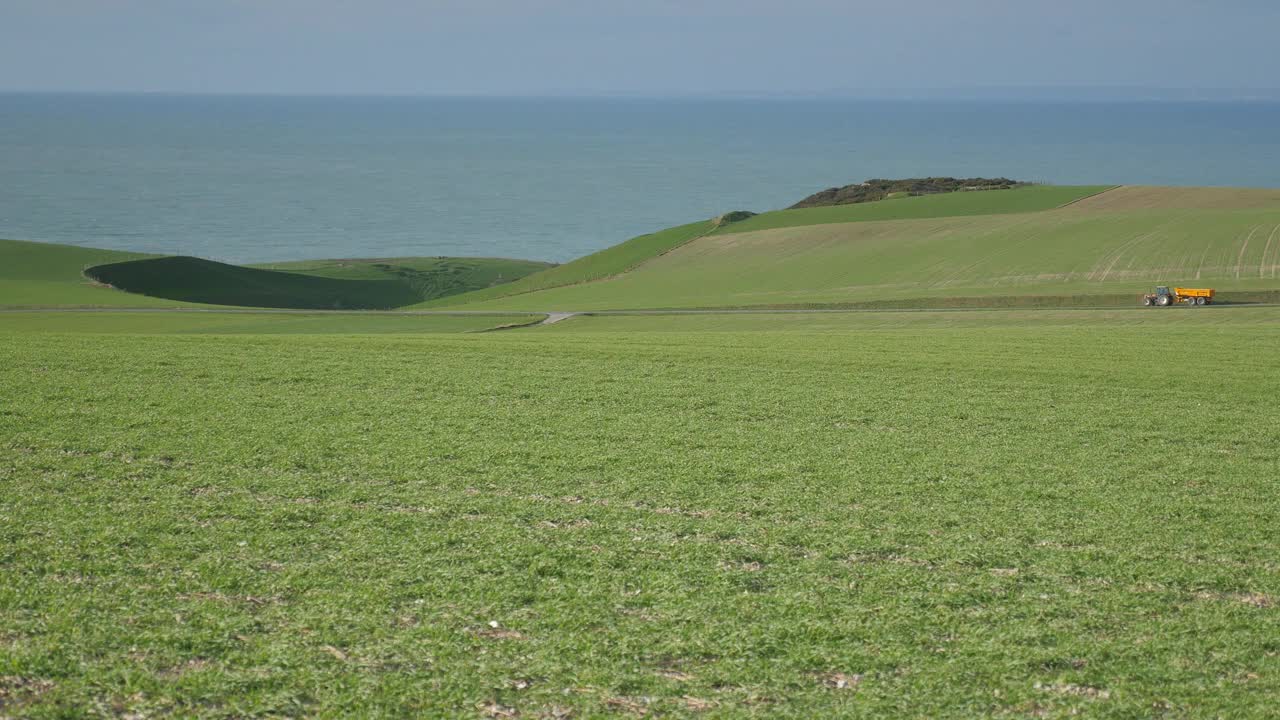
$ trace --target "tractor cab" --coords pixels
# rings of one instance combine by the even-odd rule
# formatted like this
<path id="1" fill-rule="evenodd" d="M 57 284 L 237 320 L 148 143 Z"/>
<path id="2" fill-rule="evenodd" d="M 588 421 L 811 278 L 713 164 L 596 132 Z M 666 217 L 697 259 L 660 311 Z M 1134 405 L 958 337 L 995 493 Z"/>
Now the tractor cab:
<path id="1" fill-rule="evenodd" d="M 1165 307 L 1170 306 L 1177 301 L 1176 293 L 1170 291 L 1169 286 L 1157 286 L 1155 294 L 1148 294 L 1143 296 L 1143 305 L 1148 306 L 1156 306 Z"/>

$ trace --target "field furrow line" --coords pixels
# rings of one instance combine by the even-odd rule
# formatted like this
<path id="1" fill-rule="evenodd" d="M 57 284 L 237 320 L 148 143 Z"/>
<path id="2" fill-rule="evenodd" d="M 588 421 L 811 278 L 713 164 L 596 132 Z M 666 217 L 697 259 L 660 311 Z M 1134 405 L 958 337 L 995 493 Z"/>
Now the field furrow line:
<path id="1" fill-rule="evenodd" d="M 1199 280 L 1201 277 L 1201 272 L 1206 258 L 1213 245 L 1213 241 L 1209 239 L 1206 243 L 1197 266 L 1195 275 L 1195 279 Z"/>
<path id="2" fill-rule="evenodd" d="M 1260 264 L 1260 278 L 1266 277 L 1266 273 L 1269 257 L 1271 260 L 1271 270 L 1273 279 L 1276 275 L 1276 258 L 1271 258 L 1271 249 L 1278 232 L 1280 232 L 1280 224 L 1277 224 L 1270 234 L 1262 256 L 1262 260 Z"/>
<path id="3" fill-rule="evenodd" d="M 1092 281 L 1104 281 L 1114 267 L 1132 247 L 1154 234 L 1155 233 L 1144 233 L 1129 240 L 1105 254 L 1101 260 L 1096 264 L 1089 274 L 1088 279 Z M 1102 263 L 1106 263 L 1105 268 Z"/>
<path id="4" fill-rule="evenodd" d="M 1239 250 L 1235 270 L 1235 278 L 1239 280 L 1244 256 L 1246 253 L 1251 239 L 1261 226 L 1254 226 L 1246 236 Z"/>

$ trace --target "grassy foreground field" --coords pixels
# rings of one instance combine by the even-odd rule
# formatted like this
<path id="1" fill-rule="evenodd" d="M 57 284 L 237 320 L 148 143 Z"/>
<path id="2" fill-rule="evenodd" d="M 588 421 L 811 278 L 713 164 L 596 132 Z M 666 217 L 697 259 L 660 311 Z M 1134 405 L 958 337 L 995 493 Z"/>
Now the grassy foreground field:
<path id="1" fill-rule="evenodd" d="M 0 333 L 172 334 L 272 335 L 289 334 L 329 335 L 406 334 L 476 332 L 502 327 L 511 327 L 540 322 L 544 315 L 510 314 L 438 316 L 356 313 L 317 313 L 151 312 L 120 311 L 88 312 L 6 312 L 0 312 Z"/>
<path id="2" fill-rule="evenodd" d="M 485 335 L 245 336 L 100 335 L 32 331 L 0 320 L 0 715 L 18 717 L 590 717 L 647 715 L 729 717 L 1269 717 L 1280 694 L 1280 490 L 1276 309 L 1209 308 L 1202 312 L 986 312 L 663 318 L 667 333 L 650 318 L 578 318 L 546 328 Z"/>

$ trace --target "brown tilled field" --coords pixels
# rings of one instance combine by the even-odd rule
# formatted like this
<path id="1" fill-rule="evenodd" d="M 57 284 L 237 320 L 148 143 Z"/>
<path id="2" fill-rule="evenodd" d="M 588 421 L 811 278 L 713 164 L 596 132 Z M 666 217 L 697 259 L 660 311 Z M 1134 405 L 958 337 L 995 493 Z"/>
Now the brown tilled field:
<path id="1" fill-rule="evenodd" d="M 1280 189 L 1209 188 L 1137 186 L 1122 186 L 1072 203 L 1069 207 L 1073 211 L 1096 212 L 1121 212 L 1125 211 L 1166 209 L 1213 210 L 1275 209 L 1280 206 Z"/>

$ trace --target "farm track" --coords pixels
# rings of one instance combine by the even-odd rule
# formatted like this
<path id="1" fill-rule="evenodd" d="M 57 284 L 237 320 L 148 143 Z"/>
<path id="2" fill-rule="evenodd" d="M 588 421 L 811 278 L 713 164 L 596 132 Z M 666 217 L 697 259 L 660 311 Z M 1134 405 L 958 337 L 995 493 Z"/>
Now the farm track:
<path id="1" fill-rule="evenodd" d="M 1096 198 L 1101 195 L 1111 192 L 1125 189 L 1129 186 L 1120 185 L 1109 187 L 1094 193 L 1077 198 L 1064 203 L 1053 209 L 1060 210 L 1088 200 Z"/>
<path id="2" fill-rule="evenodd" d="M 0 314 L 59 313 L 142 314 L 191 314 L 369 316 L 470 317 L 547 316 L 540 322 L 516 326 L 512 329 L 551 325 L 577 316 L 651 316 L 674 315 L 753 315 L 766 314 L 783 315 L 893 313 L 988 312 L 1080 311 L 1150 310 L 1136 304 L 1132 307 L 1111 305 L 1081 306 L 955 307 L 869 308 L 703 308 L 560 311 L 506 311 L 466 310 L 436 311 L 432 310 L 388 311 L 371 310 L 359 311 L 293 309 L 222 308 L 76 308 L 54 307 L 0 308 Z M 1218 304 L 1209 310 L 1213 311 L 1234 308 L 1280 307 L 1280 303 L 1245 303 Z"/>

